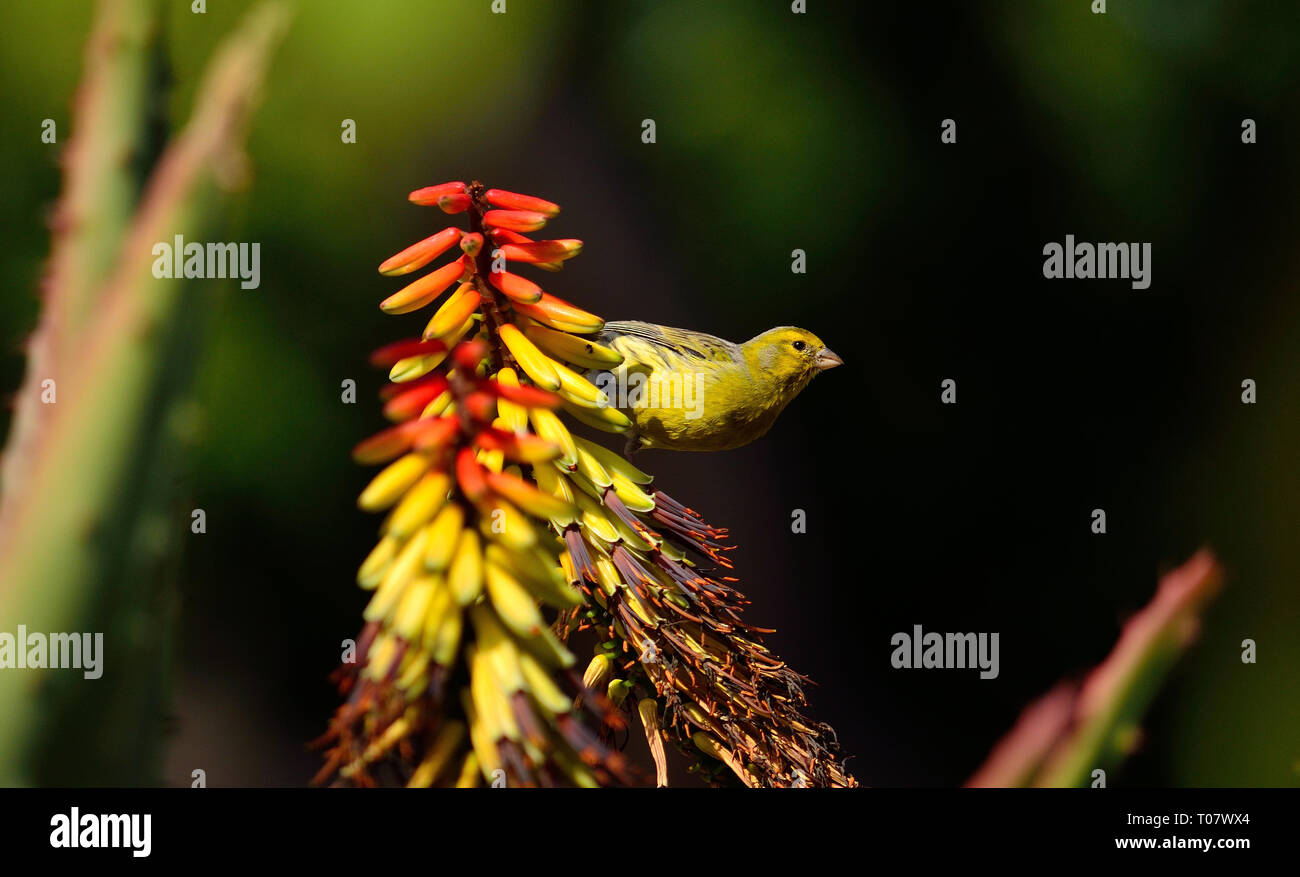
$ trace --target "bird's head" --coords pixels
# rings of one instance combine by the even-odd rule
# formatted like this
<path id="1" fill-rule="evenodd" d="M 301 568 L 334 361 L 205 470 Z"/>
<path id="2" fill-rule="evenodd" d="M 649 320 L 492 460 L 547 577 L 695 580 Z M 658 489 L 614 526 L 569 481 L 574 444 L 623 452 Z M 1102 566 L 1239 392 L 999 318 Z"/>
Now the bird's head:
<path id="1" fill-rule="evenodd" d="M 794 327 L 778 327 L 762 333 L 744 344 L 745 354 L 751 365 L 772 376 L 785 385 L 800 389 L 818 373 L 843 364 L 843 360 L 824 345 L 820 338 L 806 330 Z"/>

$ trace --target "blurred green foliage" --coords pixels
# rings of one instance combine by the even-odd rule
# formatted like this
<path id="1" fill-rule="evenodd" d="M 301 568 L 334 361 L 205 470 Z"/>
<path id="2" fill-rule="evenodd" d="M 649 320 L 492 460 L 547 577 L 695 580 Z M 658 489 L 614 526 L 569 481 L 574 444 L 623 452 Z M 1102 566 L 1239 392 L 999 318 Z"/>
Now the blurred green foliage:
<path id="1" fill-rule="evenodd" d="M 783 657 L 818 680 L 813 713 L 833 723 L 864 782 L 961 782 L 1026 701 L 1107 653 L 1121 617 L 1148 599 L 1158 573 L 1209 542 L 1228 568 L 1228 584 L 1196 647 L 1155 706 L 1134 781 L 1194 785 L 1300 784 L 1300 662 L 1296 474 L 1299 311 L 1294 243 L 1300 190 L 1299 21 L 1295 3 L 1112 3 L 1108 16 L 1087 15 L 1086 4 L 1014 2 L 788 11 L 788 3 L 654 1 L 509 3 L 507 15 L 491 15 L 488 0 L 303 1 L 275 66 L 249 145 L 256 181 L 223 239 L 262 242 L 262 288 L 251 292 L 213 281 L 190 291 L 214 299 L 211 329 L 195 342 L 201 427 L 186 486 L 210 527 L 190 548 L 180 584 L 186 600 L 176 783 L 203 757 L 223 765 L 211 782 L 301 783 L 314 763 L 299 744 L 320 729 L 335 697 L 323 682 L 362 605 L 351 576 L 373 533 L 353 502 L 367 475 L 347 462 L 350 445 L 380 425 L 366 351 L 420 327 L 381 316 L 375 304 L 394 288 L 373 270 L 382 259 L 441 225 L 404 199 L 417 186 L 473 176 L 564 204 L 553 231 L 586 239 L 587 251 L 546 286 L 611 318 L 651 319 L 742 339 L 777 324 L 814 329 L 849 363 L 816 383 L 761 445 L 715 459 L 655 458 L 662 482 L 738 535 L 740 576 Z M 0 387 L 16 388 L 49 236 L 42 222 L 58 188 L 57 150 L 39 142 L 44 117 L 65 128 L 90 8 L 80 0 L 2 6 L 0 30 L 21 36 L 0 49 L 0 159 L 11 171 L 1 206 Z M 885 643 L 927 611 L 951 612 L 953 628 L 1024 632 L 999 686 L 890 676 Z M 1099 240 L 1156 240 L 1155 292 L 1038 284 L 1040 246 L 1069 232 Z M 206 16 L 173 2 L 168 27 L 175 116 L 184 118 L 204 58 L 250 3 L 209 1 Z M 1103 500 L 1121 532 L 1105 544 L 1067 536 Z M 940 375 L 966 375 L 957 415 L 933 405 Z M 810 509 L 809 539 L 788 545 L 788 508 Z M 1260 380 L 1261 404 L 1244 410 L 1235 389 L 1245 375 Z M 842 491 L 846 468 L 872 488 L 867 503 Z M 1242 152 L 1239 121 L 1257 118 L 1261 143 Z M 939 121 L 958 118 L 959 148 L 939 146 Z M 1242 638 L 1260 641 L 1260 665 L 1239 663 Z M 789 274 L 793 248 L 808 250 L 809 276 Z M 358 381 L 358 405 L 340 404 L 341 381 Z M 656 119 L 657 143 L 640 143 L 642 119 Z M 357 143 L 340 142 L 342 120 L 357 121 Z M 973 525 L 996 508 L 1001 530 Z"/>

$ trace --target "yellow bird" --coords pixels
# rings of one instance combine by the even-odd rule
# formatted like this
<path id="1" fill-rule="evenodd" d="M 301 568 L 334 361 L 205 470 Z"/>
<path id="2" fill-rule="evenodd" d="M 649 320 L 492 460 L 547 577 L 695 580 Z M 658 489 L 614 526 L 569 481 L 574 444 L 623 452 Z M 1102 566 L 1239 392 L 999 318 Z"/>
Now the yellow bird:
<path id="1" fill-rule="evenodd" d="M 608 322 L 596 339 L 623 355 L 623 363 L 616 368 L 588 373 L 588 378 L 607 393 L 611 404 L 633 421 L 625 452 L 648 448 L 699 451 L 727 450 L 748 444 L 768 432 L 782 410 L 818 373 L 843 364 L 843 360 L 810 331 L 793 327 L 777 327 L 738 344 L 704 333 L 641 322 Z"/>

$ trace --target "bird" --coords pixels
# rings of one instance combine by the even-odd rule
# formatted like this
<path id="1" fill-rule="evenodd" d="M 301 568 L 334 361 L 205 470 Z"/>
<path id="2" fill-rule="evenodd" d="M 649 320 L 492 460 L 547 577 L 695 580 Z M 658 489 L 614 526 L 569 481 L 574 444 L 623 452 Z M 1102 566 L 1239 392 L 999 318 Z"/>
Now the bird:
<path id="1" fill-rule="evenodd" d="M 624 357 L 621 366 L 588 371 L 587 378 L 608 393 L 611 404 L 633 421 L 624 453 L 631 454 L 647 448 L 692 451 L 721 451 L 745 446 L 768 432 L 783 409 L 820 373 L 843 364 L 843 360 L 809 330 L 788 326 L 773 328 L 743 343 L 735 343 L 706 333 L 636 321 L 607 322 L 595 339 Z"/>

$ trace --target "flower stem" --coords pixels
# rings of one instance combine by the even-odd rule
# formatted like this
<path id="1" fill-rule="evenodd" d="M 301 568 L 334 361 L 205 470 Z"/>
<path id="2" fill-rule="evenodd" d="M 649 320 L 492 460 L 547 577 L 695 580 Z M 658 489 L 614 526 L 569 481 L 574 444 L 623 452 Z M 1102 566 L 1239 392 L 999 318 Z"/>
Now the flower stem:
<path id="1" fill-rule="evenodd" d="M 472 199 L 468 210 L 470 231 L 484 236 L 484 244 L 474 258 L 476 269 L 473 281 L 480 297 L 484 317 L 489 329 L 489 347 L 492 357 L 494 371 L 504 366 L 515 367 L 514 357 L 501 341 L 499 328 L 508 321 L 505 316 L 506 303 L 503 295 L 488 284 L 485 278 L 490 274 L 493 246 L 483 224 L 483 214 L 490 208 L 483 199 L 484 185 L 475 179 L 466 190 Z"/>

